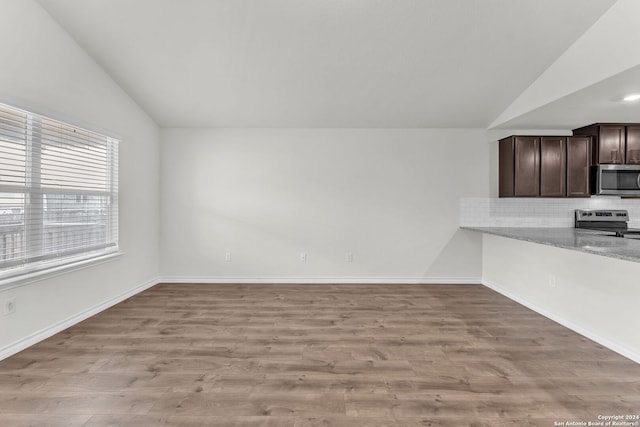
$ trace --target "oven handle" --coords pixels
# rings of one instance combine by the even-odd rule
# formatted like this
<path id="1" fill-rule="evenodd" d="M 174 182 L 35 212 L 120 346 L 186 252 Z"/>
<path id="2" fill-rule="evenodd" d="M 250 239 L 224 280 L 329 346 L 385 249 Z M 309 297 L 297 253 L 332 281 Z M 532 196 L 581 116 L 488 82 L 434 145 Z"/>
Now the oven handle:
<path id="1" fill-rule="evenodd" d="M 640 172 L 637 177 L 637 185 L 640 190 Z"/>

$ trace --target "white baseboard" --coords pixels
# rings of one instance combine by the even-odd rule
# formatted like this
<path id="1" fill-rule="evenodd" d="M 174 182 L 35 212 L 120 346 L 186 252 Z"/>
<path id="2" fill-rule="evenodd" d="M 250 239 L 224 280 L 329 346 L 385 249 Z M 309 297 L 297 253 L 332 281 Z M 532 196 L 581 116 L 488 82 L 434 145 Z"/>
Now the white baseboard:
<path id="1" fill-rule="evenodd" d="M 154 278 L 128 291 L 75 315 L 61 321 L 12 343 L 4 347 L 0 348 L 0 361 L 62 331 L 67 328 L 76 324 L 114 305 L 151 287 L 159 283 L 158 278 Z"/>
<path id="2" fill-rule="evenodd" d="M 554 314 L 502 288 L 498 285 L 486 279 L 482 279 L 482 284 L 487 287 L 520 304 L 581 335 L 619 354 L 635 362 L 640 364 L 640 354 L 623 346 L 588 330 L 568 320 Z"/>
<path id="3" fill-rule="evenodd" d="M 160 278 L 160 283 L 195 283 L 218 284 L 481 284 L 481 277 L 429 277 L 425 278 L 421 277 L 232 277 L 210 276 L 165 276 Z"/>

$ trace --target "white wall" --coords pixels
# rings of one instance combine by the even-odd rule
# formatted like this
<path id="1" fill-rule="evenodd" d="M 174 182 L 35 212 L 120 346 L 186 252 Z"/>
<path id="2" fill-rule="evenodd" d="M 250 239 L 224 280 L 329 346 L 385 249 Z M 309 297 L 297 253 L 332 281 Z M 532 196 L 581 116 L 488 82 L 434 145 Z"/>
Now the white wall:
<path id="1" fill-rule="evenodd" d="M 121 137 L 120 154 L 120 245 L 124 255 L 120 259 L 82 270 L 0 292 L 0 302 L 11 297 L 16 297 L 16 313 L 0 317 L 0 357 L 41 332 L 82 314 L 95 307 L 134 290 L 139 286 L 153 282 L 157 276 L 159 236 L 159 163 L 158 128 L 148 117 L 76 44 L 49 16 L 38 4 L 30 0 L 0 0 L 0 53 L 2 60 L 0 71 L 0 101 L 45 114 L 50 114 L 98 129 L 103 129 Z"/>
<path id="2" fill-rule="evenodd" d="M 483 130 L 303 129 L 163 129 L 161 133 L 162 147 L 162 240 L 161 273 L 168 280 L 256 280 L 431 281 L 478 281 L 481 275 L 481 243 L 478 235 L 458 229 L 459 198 L 465 196 L 489 196 L 489 150 Z M 353 263 L 345 262 L 345 252 L 353 252 Z M 299 260 L 300 252 L 308 252 L 308 261 L 304 263 Z M 224 260 L 226 251 L 233 253 L 231 263 Z"/>
<path id="3" fill-rule="evenodd" d="M 640 264 L 586 253 L 490 235 L 483 235 L 483 280 L 485 284 L 519 302 L 640 363 L 640 318 L 638 314 L 638 302 L 640 298 Z"/>

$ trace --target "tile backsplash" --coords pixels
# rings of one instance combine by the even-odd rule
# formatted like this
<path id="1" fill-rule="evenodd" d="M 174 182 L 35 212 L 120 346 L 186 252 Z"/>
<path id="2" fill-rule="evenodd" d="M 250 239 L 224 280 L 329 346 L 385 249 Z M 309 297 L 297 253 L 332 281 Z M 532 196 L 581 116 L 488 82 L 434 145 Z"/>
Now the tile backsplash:
<path id="1" fill-rule="evenodd" d="M 574 209 L 625 209 L 629 211 L 629 227 L 640 228 L 640 199 L 622 199 L 618 197 L 600 196 L 601 197 L 581 198 L 572 199 L 568 198 L 557 199 L 549 198 L 460 198 L 460 226 L 493 227 L 501 226 L 510 227 L 574 227 Z"/>

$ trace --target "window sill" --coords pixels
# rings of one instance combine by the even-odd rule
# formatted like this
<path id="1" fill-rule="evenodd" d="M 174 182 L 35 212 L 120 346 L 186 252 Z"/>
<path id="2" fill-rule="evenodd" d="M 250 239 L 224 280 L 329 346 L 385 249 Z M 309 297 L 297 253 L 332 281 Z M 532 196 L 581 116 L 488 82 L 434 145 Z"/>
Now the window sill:
<path id="1" fill-rule="evenodd" d="M 113 252 L 65 264 L 31 272 L 27 272 L 2 279 L 0 279 L 0 291 L 2 291 L 18 287 L 31 283 L 52 278 L 67 273 L 91 267 L 120 258 L 125 253 L 118 251 Z"/>

